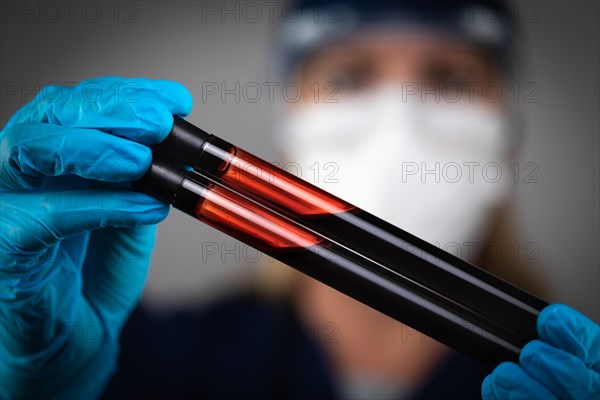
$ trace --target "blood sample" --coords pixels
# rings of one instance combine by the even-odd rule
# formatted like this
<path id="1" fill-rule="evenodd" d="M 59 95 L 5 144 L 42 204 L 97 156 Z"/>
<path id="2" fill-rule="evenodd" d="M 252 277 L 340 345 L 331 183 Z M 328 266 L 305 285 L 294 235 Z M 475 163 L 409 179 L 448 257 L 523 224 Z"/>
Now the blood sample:
<path id="1" fill-rule="evenodd" d="M 176 118 L 172 132 L 163 142 L 153 148 L 155 153 L 192 167 L 201 175 L 209 178 L 221 188 L 227 188 L 255 204 L 259 204 L 328 240 L 368 260 L 385 275 L 389 272 L 431 292 L 444 299 L 444 304 L 454 304 L 457 315 L 461 315 L 461 309 L 478 316 L 480 323 L 472 325 L 472 329 L 485 325 L 517 349 L 536 337 L 536 319 L 540 311 L 547 303 L 475 266 L 468 263 L 324 191 L 213 135 L 207 133 L 180 118 Z M 497 355 L 479 355 L 480 359 L 498 359 Z M 425 332 L 436 339 L 436 333 Z M 378 309 L 382 312 L 386 305 L 380 305 Z M 418 327 L 400 318 L 414 328 Z"/>

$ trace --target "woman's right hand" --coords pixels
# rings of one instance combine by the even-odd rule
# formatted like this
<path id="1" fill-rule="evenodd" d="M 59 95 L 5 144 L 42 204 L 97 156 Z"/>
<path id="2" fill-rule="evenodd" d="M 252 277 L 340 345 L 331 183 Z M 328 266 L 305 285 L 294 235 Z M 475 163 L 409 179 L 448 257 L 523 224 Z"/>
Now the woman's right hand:
<path id="1" fill-rule="evenodd" d="M 74 87 L 48 86 L 12 117 L 0 134 L 2 172 L 0 178 L 1 224 L 0 239 L 0 318 L 2 337 L 0 342 L 1 398 L 46 398 L 50 397 L 89 398 L 99 395 L 115 369 L 118 352 L 118 333 L 140 296 L 146 277 L 154 243 L 155 225 L 168 215 L 169 206 L 147 195 L 131 190 L 130 182 L 139 179 L 150 166 L 152 156 L 149 146 L 163 140 L 172 128 L 173 115 L 186 116 L 193 106 L 190 93 L 180 83 L 136 78 L 104 77 L 85 81 Z"/>

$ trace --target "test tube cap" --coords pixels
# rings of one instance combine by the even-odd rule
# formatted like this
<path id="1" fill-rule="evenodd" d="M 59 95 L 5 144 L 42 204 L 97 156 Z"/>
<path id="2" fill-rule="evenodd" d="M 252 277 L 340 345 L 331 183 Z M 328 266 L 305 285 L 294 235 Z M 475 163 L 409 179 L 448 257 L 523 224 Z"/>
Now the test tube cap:
<path id="1" fill-rule="evenodd" d="M 171 131 L 163 141 L 157 144 L 152 147 L 153 153 L 164 155 L 185 165 L 189 166 L 193 166 L 203 151 L 204 146 L 213 136 L 178 116 L 174 116 L 174 123 Z"/>
<path id="2" fill-rule="evenodd" d="M 150 167 L 146 173 L 137 181 L 133 182 L 133 187 L 152 195 L 165 202 L 172 204 L 179 188 L 186 176 L 188 171 L 182 166 L 158 156 L 154 155 L 154 158 Z"/>

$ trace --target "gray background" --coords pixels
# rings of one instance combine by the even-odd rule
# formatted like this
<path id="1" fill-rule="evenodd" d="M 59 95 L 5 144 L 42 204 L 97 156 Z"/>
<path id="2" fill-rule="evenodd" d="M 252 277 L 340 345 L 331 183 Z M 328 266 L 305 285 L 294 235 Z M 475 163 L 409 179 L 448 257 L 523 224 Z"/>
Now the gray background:
<path id="1" fill-rule="evenodd" d="M 272 80 L 267 73 L 270 57 L 269 35 L 273 26 L 263 8 L 263 17 L 253 23 L 242 15 L 238 23 L 229 15 L 223 23 L 220 16 L 207 16 L 199 2 L 181 1 L 116 2 L 95 2 L 87 17 L 77 8 L 71 21 L 62 2 L 56 2 L 64 16 L 52 22 L 54 11 L 37 9 L 38 16 L 9 14 L 4 1 L 1 34 L 1 122 L 3 127 L 11 114 L 33 97 L 36 85 L 76 82 L 87 78 L 106 75 L 141 76 L 179 81 L 189 88 L 196 100 L 190 119 L 204 128 L 271 161 L 278 160 L 271 140 L 272 104 L 264 97 L 256 103 L 245 101 L 235 102 L 231 95 L 223 102 L 217 95 L 202 100 L 203 83 L 214 82 L 232 87 L 234 83 L 263 82 Z M 538 243 L 540 262 L 528 266 L 549 284 L 554 296 L 548 300 L 565 302 L 582 310 L 596 321 L 600 321 L 599 196 L 599 3 L 595 1 L 530 1 L 515 3 L 526 38 L 523 48 L 530 67 L 522 78 L 522 82 L 533 81 L 539 86 L 539 103 L 524 105 L 528 121 L 528 134 L 519 157 L 521 162 L 534 162 L 539 166 L 538 183 L 519 184 L 515 212 L 520 221 L 524 240 Z M 245 280 L 252 273 L 254 252 L 244 249 L 234 254 L 203 255 L 203 243 L 235 249 L 236 242 L 180 213 L 172 212 L 166 221 L 160 225 L 157 244 L 144 301 L 160 309 L 200 303 Z M 93 23 L 93 10 L 100 8 L 103 16 Z M 8 93 L 7 87 L 20 89 L 18 94 Z M 41 5 L 36 2 L 26 2 L 34 10 Z"/>

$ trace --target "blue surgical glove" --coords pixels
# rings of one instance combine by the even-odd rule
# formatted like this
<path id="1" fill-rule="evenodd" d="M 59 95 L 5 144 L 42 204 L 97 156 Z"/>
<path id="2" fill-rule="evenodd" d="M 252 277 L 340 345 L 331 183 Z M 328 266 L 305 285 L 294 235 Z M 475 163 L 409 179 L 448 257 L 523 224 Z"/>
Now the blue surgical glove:
<path id="1" fill-rule="evenodd" d="M 155 225 L 168 215 L 168 205 L 131 189 L 130 182 L 141 177 L 151 164 L 150 145 L 160 142 L 169 132 L 173 123 L 172 114 L 184 116 L 190 112 L 192 101 L 190 93 L 180 84 L 174 82 L 106 77 L 82 82 L 74 87 L 47 87 L 12 117 L 0 134 L 0 158 L 2 169 L 0 180 L 1 221 L 0 240 L 1 261 L 0 268 L 0 398 L 90 398 L 100 395 L 115 369 L 118 352 L 118 333 L 140 296 L 147 274 L 155 233 Z"/>
<path id="2" fill-rule="evenodd" d="M 558 304 L 554 304 L 545 308 L 538 317 L 537 328 L 540 339 L 529 342 L 521 351 L 518 364 L 507 362 L 500 364 L 484 381 L 482 387 L 482 398 L 487 399 L 575 399 L 580 400 L 591 399 L 600 400 L 600 326 L 570 307 Z"/>

